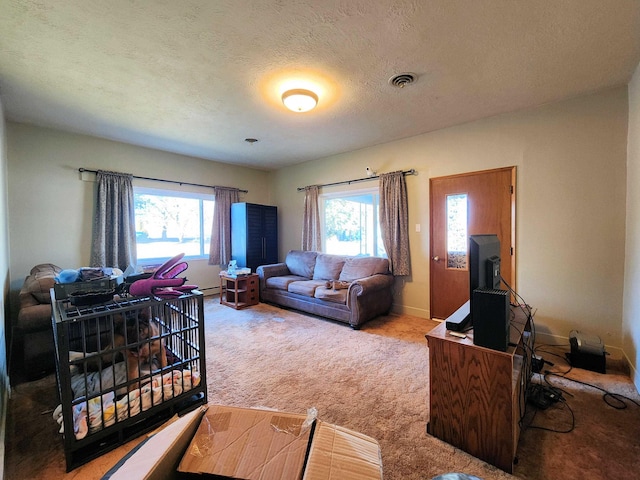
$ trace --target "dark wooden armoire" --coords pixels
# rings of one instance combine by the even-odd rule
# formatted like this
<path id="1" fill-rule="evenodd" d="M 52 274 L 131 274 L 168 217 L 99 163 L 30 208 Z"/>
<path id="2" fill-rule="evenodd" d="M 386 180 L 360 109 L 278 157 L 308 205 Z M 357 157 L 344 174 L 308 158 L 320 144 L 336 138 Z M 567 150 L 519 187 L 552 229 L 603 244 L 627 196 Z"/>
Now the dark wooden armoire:
<path id="1" fill-rule="evenodd" d="M 250 203 L 234 203 L 231 207 L 232 257 L 232 259 L 237 261 L 237 267 L 249 267 L 254 273 L 259 265 L 278 263 L 278 248 L 277 207 Z"/>

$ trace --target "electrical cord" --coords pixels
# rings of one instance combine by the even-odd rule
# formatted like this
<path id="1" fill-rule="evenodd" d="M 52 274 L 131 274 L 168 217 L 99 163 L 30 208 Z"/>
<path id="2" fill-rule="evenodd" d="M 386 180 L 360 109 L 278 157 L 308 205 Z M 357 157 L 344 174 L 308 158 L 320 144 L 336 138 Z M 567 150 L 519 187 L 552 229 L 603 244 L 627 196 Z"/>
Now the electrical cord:
<path id="1" fill-rule="evenodd" d="M 520 376 L 521 380 L 518 385 L 519 391 L 519 400 L 518 404 L 519 412 L 519 423 L 522 427 L 526 412 L 527 394 L 532 376 L 532 359 L 534 352 L 531 346 L 533 343 L 533 335 L 528 339 L 525 338 L 524 331 L 519 328 L 511 321 L 510 326 L 518 332 L 519 336 L 522 340 L 520 344 L 509 343 L 509 346 L 517 348 L 521 347 L 523 351 L 522 358 L 522 375 Z"/>
<path id="2" fill-rule="evenodd" d="M 529 429 L 536 429 L 556 433 L 560 433 L 564 434 L 567 433 L 571 433 L 575 428 L 575 415 L 573 411 L 565 399 L 561 397 L 557 403 L 561 403 L 568 411 L 570 415 L 571 422 L 570 423 L 570 427 L 564 430 L 555 429 L 538 425 L 532 425 L 538 410 L 534 411 L 532 418 L 528 425 L 524 425 L 524 428 Z"/>
<path id="3" fill-rule="evenodd" d="M 533 315 L 530 306 L 526 302 L 523 297 L 518 294 L 505 280 L 501 275 L 501 280 L 507 288 L 509 292 L 513 295 L 516 301 L 522 302 L 517 304 L 525 314 L 526 317 L 532 320 Z M 526 311 L 524 307 L 527 307 Z"/>
<path id="4" fill-rule="evenodd" d="M 544 374 L 543 372 L 543 377 L 546 384 L 555 391 L 560 392 L 564 394 L 573 397 L 575 396 L 570 392 L 564 389 L 552 384 L 548 379 L 547 377 L 550 373 L 552 373 L 547 370 L 545 370 Z"/>
<path id="5" fill-rule="evenodd" d="M 606 404 L 615 409 L 622 410 L 628 407 L 626 400 L 640 407 L 640 403 L 624 395 L 611 392 L 599 386 L 568 377 L 564 374 L 553 372 L 546 370 L 544 374 L 545 381 L 551 386 L 555 387 L 548 381 L 547 376 L 555 376 L 586 386 L 590 387 L 603 392 L 603 400 Z"/>
<path id="6" fill-rule="evenodd" d="M 543 430 L 556 433 L 569 433 L 575 429 L 575 414 L 564 396 L 574 397 L 572 393 L 551 382 L 549 377 L 559 377 L 603 392 L 603 401 L 612 408 L 620 410 L 628 407 L 626 400 L 640 407 L 640 402 L 620 394 L 614 393 L 596 385 L 581 381 L 567 376 L 568 373 L 572 371 L 573 367 L 570 364 L 568 370 L 561 372 L 554 372 L 546 370 L 541 374 L 548 388 L 558 397 L 558 401 L 566 408 L 571 417 L 571 426 L 565 430 L 560 430 L 533 424 L 536 418 L 537 410 L 535 410 L 528 424 L 522 427 Z M 566 348 L 566 345 L 558 345 L 544 344 L 536 347 L 534 352 L 541 352 L 561 358 L 565 361 L 566 357 L 551 351 L 547 347 L 555 347 Z M 545 362 L 552 365 L 551 362 Z"/>
<path id="7" fill-rule="evenodd" d="M 560 344 L 561 345 L 547 344 L 541 344 L 534 349 L 535 353 L 541 352 L 547 354 L 557 357 L 565 361 L 567 360 L 566 355 L 562 354 L 555 353 L 548 350 L 544 350 L 540 347 L 546 347 L 567 348 L 568 344 L 564 345 Z M 562 375 L 565 375 L 573 370 L 573 367 L 570 363 L 567 370 L 563 372 L 558 372 Z M 554 367 L 554 364 L 548 361 L 544 362 Z M 558 373 L 557 371 L 553 373 Z"/>
<path id="8" fill-rule="evenodd" d="M 532 371 L 533 365 L 533 359 L 536 349 L 531 346 L 535 345 L 536 333 L 534 318 L 534 313 L 531 308 L 521 295 L 519 295 L 501 276 L 501 280 L 518 303 L 512 306 L 519 307 L 528 319 L 530 326 L 530 340 L 522 342 L 523 350 L 523 379 L 520 383 L 520 390 L 521 392 L 519 405 L 520 409 L 520 416 L 519 423 L 522 428 L 529 428 L 543 430 L 556 433 L 569 433 L 573 431 L 575 427 L 575 414 L 562 395 L 558 393 L 558 390 L 550 386 L 556 394 L 558 400 L 566 408 L 570 415 L 571 422 L 570 427 L 564 430 L 554 429 L 538 425 L 533 425 L 537 410 L 534 413 L 529 423 L 525 425 L 526 409 L 526 394 L 531 387 L 533 374 Z M 522 338 L 524 332 L 514 325 L 510 325 L 517 330 Z"/>
<path id="9" fill-rule="evenodd" d="M 534 314 L 531 309 L 531 308 L 521 295 L 516 292 L 501 275 L 501 280 L 513 296 L 516 301 L 520 302 L 512 305 L 512 306 L 519 307 L 522 311 L 529 322 L 530 328 L 530 334 L 531 336 L 529 344 L 525 344 L 525 348 L 529 348 L 531 357 L 535 354 L 534 350 L 529 345 L 535 345 L 536 337 L 536 329 L 534 319 Z M 518 329 L 514 327 L 520 333 L 521 337 L 523 332 Z M 530 365 L 533 362 L 529 361 Z"/>
<path id="10" fill-rule="evenodd" d="M 557 399 L 554 403 L 562 403 L 562 405 L 568 412 L 570 416 L 570 426 L 566 429 L 560 430 L 533 424 L 537 411 L 535 411 L 529 423 L 525 425 L 525 420 L 527 412 L 526 406 L 527 402 L 527 395 L 532 387 L 533 379 L 533 358 L 535 357 L 537 348 L 533 347 L 536 341 L 536 328 L 534 320 L 535 313 L 521 295 L 516 292 L 502 276 L 501 280 L 513 297 L 516 303 L 511 305 L 521 309 L 528 321 L 530 327 L 528 340 L 524 336 L 524 331 L 512 323 L 511 325 L 520 335 L 523 340 L 520 345 L 510 344 L 510 346 L 521 347 L 523 353 L 522 358 L 523 363 L 522 367 L 523 375 L 519 386 L 520 392 L 520 399 L 519 404 L 520 414 L 519 423 L 522 428 L 532 428 L 557 433 L 571 433 L 575 428 L 575 414 L 561 393 L 563 393 L 568 396 L 574 396 L 569 392 L 565 391 L 554 386 L 544 377 L 548 387 Z M 551 354 L 563 358 L 559 355 L 548 352 Z M 569 369 L 566 373 L 571 372 L 571 365 Z M 553 366 L 552 362 L 545 362 Z"/>
<path id="11" fill-rule="evenodd" d="M 640 407 L 640 403 L 630 398 L 623 395 L 611 392 L 605 389 L 592 384 L 569 377 L 566 375 L 573 370 L 573 366 L 570 365 L 566 371 L 558 372 L 554 372 L 547 370 L 544 371 L 544 378 L 546 383 L 550 386 L 558 389 L 560 388 L 551 384 L 546 376 L 554 376 L 566 379 L 567 380 L 590 387 L 603 392 L 603 401 L 613 408 L 618 409 L 623 409 L 627 408 L 626 400 Z M 567 360 L 565 356 L 547 350 L 543 350 L 539 347 L 554 347 L 565 348 L 569 345 L 562 345 L 542 344 L 534 350 L 538 351 Z M 563 389 L 559 390 L 571 396 L 572 394 Z"/>
<path id="12" fill-rule="evenodd" d="M 524 352 L 523 359 L 523 379 L 520 383 L 520 400 L 519 404 L 520 414 L 519 425 L 523 428 L 532 428 L 557 433 L 571 433 L 575 427 L 575 414 L 565 399 L 562 394 L 573 397 L 573 394 L 551 383 L 547 377 L 555 376 L 587 386 L 603 392 L 603 401 L 612 408 L 621 410 L 628 408 L 625 400 L 640 407 L 640 403 L 626 396 L 612 392 L 592 384 L 574 379 L 566 376 L 574 368 L 569 364 L 568 370 L 561 372 L 544 371 L 543 380 L 557 395 L 561 403 L 568 411 L 571 417 L 571 424 L 569 428 L 564 430 L 559 430 L 532 424 L 538 410 L 534 412 L 529 424 L 525 426 L 526 406 L 526 393 L 529 389 L 531 384 L 531 376 L 532 360 L 539 348 L 544 346 L 555 347 L 567 347 L 562 345 L 555 345 L 545 344 L 531 349 L 531 345 L 535 345 L 535 325 L 531 308 L 521 296 L 501 277 L 501 280 L 518 303 L 514 305 L 520 308 L 528 319 L 531 327 L 531 344 L 527 342 L 522 342 Z M 564 359 L 565 357 L 556 353 L 540 349 L 540 351 Z M 523 339 L 523 332 L 511 322 L 511 326 L 517 330 Z M 553 366 L 552 362 L 544 361 L 549 364 Z M 521 394 L 524 389 L 525 395 Z M 525 405 L 523 409 L 523 398 Z M 516 347 L 517 345 L 509 344 Z"/>

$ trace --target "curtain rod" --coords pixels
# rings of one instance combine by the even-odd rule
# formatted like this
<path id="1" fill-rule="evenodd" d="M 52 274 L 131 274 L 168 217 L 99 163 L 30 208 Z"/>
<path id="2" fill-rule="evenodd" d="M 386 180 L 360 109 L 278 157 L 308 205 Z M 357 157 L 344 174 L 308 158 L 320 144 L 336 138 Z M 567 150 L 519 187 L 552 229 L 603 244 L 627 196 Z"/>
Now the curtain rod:
<path id="1" fill-rule="evenodd" d="M 347 180 L 338 182 L 330 183 L 320 185 L 316 185 L 319 187 L 323 187 L 340 185 L 356 183 L 366 181 L 373 180 L 379 178 L 379 175 L 376 174 L 371 176 L 352 180 Z M 417 175 L 417 171 L 414 169 L 409 169 L 411 170 L 402 171 L 403 175 Z M 298 187 L 297 190 L 300 191 L 304 191 L 307 187 Z"/>
<path id="2" fill-rule="evenodd" d="M 215 186 L 193 183 L 162 179 L 147 177 L 132 175 L 132 178 L 139 179 L 161 182 L 193 186 L 209 188 L 215 188 L 220 186 Z M 99 171 L 83 168 L 79 168 L 78 170 L 80 173 L 85 172 L 94 173 L 95 175 Z M 237 189 L 238 191 L 244 193 L 248 193 L 248 190 Z M 229 187 L 220 187 L 223 188 L 231 188 Z"/>

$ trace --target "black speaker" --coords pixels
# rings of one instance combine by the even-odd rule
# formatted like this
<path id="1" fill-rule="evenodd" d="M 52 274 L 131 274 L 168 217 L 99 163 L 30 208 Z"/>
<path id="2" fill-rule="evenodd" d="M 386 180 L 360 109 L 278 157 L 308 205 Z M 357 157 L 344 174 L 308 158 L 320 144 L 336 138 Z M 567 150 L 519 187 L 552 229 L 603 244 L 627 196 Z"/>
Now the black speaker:
<path id="1" fill-rule="evenodd" d="M 505 290 L 474 289 L 471 307 L 474 344 L 488 348 L 501 351 L 506 351 L 509 343 L 510 315 L 510 299 L 509 292 Z"/>

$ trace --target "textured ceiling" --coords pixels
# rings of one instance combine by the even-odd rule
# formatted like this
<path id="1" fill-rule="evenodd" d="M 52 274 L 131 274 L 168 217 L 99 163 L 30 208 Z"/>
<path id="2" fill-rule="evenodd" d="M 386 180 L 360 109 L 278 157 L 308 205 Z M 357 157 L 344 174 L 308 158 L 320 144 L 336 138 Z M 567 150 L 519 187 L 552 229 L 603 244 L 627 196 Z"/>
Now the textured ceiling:
<path id="1" fill-rule="evenodd" d="M 267 170 L 411 136 L 484 117 L 525 108 L 628 83 L 640 58 L 640 1 L 634 0 L 183 0 L 0 0 L 0 94 L 8 120 L 56 128 L 209 159 Z M 287 111 L 279 99 L 284 87 L 312 86 L 321 99 L 315 111 L 301 114 Z M 419 81 L 402 89 L 390 86 L 388 79 L 401 71 L 417 73 Z M 255 144 L 244 142 L 247 136 L 259 139 Z"/>

